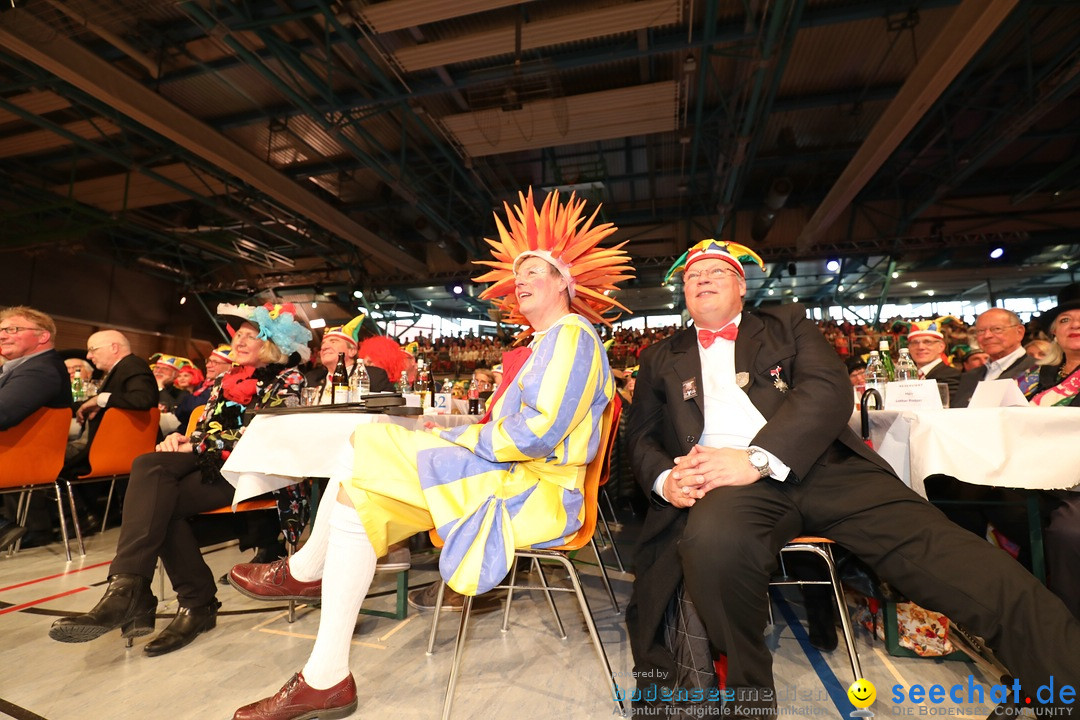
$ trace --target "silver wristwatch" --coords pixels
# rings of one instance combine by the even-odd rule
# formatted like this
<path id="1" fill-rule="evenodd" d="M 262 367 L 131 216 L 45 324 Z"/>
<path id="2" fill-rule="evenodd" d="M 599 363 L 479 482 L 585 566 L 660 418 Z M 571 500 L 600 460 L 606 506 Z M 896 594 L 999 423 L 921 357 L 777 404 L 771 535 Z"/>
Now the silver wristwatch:
<path id="1" fill-rule="evenodd" d="M 771 475 L 771 470 L 769 464 L 769 458 L 765 452 L 756 448 L 748 448 L 747 452 L 750 464 L 758 471 L 760 478 L 764 478 Z"/>

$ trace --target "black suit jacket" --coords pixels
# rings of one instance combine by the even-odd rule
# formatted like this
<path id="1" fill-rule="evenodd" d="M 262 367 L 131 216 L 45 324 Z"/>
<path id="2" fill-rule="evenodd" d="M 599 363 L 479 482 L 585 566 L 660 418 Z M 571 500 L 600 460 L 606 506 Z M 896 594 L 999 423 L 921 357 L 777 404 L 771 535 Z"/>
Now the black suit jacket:
<path id="1" fill-rule="evenodd" d="M 925 377 L 929 379 L 946 383 L 948 387 L 950 407 L 955 407 L 955 403 L 954 399 L 957 393 L 962 373 L 958 370 L 941 362 L 932 369 Z"/>
<path id="2" fill-rule="evenodd" d="M 89 450 L 102 418 L 109 408 L 147 410 L 157 407 L 159 400 L 159 393 L 156 380 L 146 361 L 134 355 L 129 354 L 117 362 L 104 378 L 99 389 L 99 393 L 109 392 L 110 396 L 105 406 L 89 421 L 87 430 L 88 436 L 86 448 L 66 461 L 62 473 L 66 478 L 89 473 Z"/>
<path id="3" fill-rule="evenodd" d="M 984 366 L 962 374 L 955 395 L 950 403 L 951 407 L 964 408 L 968 405 L 977 386 L 985 377 L 987 370 Z M 1022 375 L 1035 365 L 1035 360 L 1030 356 L 1025 354 L 1004 370 L 998 379 L 1012 379 Z"/>
<path id="4" fill-rule="evenodd" d="M 664 611 L 683 577 L 676 544 L 685 525 L 687 512 L 659 502 L 650 490 L 659 473 L 674 467 L 674 457 L 686 454 L 700 438 L 704 425 L 702 372 L 695 331 L 692 327 L 643 351 L 628 427 L 628 440 L 632 464 L 646 493 L 655 500 L 641 531 L 635 563 L 636 580 L 627 620 L 637 671 L 674 672 L 674 660 L 661 641 Z M 745 393 L 767 421 L 750 443 L 771 452 L 791 468 L 790 483 L 806 477 L 814 466 L 826 466 L 843 447 L 893 474 L 892 468 L 847 427 L 854 403 L 846 367 L 812 321 L 806 319 L 804 306 L 794 304 L 744 313 L 735 345 L 735 372 L 746 373 Z M 683 388 L 692 382 L 698 396 L 684 400 Z M 785 393 L 775 386 L 772 370 L 789 386 Z"/>
<path id="5" fill-rule="evenodd" d="M 64 362 L 55 350 L 51 349 L 26 360 L 7 372 L 0 373 L 0 431 L 13 427 L 42 407 L 57 408 L 70 408 L 72 401 L 70 381 Z"/>

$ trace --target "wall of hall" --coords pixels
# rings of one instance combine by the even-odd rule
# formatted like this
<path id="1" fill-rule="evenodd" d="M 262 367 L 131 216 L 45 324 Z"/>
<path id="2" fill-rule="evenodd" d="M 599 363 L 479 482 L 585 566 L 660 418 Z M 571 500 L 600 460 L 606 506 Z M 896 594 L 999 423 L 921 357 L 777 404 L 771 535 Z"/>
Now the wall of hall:
<path id="1" fill-rule="evenodd" d="M 56 348 L 60 349 L 85 348 L 88 335 L 101 329 L 117 328 L 128 336 L 135 354 L 146 358 L 156 351 L 202 359 L 222 338 L 200 304 L 191 296 L 184 306 L 179 305 L 181 288 L 176 284 L 133 267 L 113 265 L 99 258 L 51 253 L 36 255 L 0 253 L 0 306 L 27 305 L 52 315 L 57 324 Z"/>

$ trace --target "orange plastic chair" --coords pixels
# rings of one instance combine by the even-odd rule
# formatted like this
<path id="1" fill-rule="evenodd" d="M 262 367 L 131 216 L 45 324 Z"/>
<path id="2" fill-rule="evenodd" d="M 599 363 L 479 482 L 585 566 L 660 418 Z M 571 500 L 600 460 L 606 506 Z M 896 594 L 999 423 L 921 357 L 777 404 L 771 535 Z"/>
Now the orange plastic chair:
<path id="1" fill-rule="evenodd" d="M 194 407 L 191 413 L 184 433 L 186 436 L 190 436 L 201 419 L 205 411 L 205 404 Z"/>
<path id="2" fill-rule="evenodd" d="M 781 549 L 781 568 L 783 569 L 782 557 L 783 553 L 801 552 L 814 554 L 821 558 L 826 564 L 829 576 L 829 580 L 801 580 L 788 578 L 785 568 L 781 578 L 771 580 L 769 585 L 828 585 L 832 587 L 855 681 L 862 677 L 861 667 L 854 639 L 853 629 L 842 586 L 837 572 L 832 550 L 833 540 L 817 536 L 801 536 L 793 539 Z"/>
<path id="3" fill-rule="evenodd" d="M 29 505 L 29 494 L 34 490 L 52 486 L 55 490 L 67 560 L 71 560 L 66 521 L 64 517 L 60 488 L 56 481 L 63 465 L 71 414 L 69 408 L 40 408 L 16 426 L 0 432 L 0 494 L 19 493 L 16 521 L 21 524 L 25 523 Z M 8 554 L 14 554 L 18 546 L 17 542 Z"/>
<path id="4" fill-rule="evenodd" d="M 503 631 L 507 630 L 512 597 L 514 589 L 539 589 L 545 591 L 550 606 L 554 613 L 562 638 L 567 637 L 550 591 L 575 592 L 583 613 L 586 625 L 603 668 L 607 689 L 621 714 L 625 714 L 610 664 L 597 630 L 575 566 L 568 554 L 592 542 L 595 550 L 594 536 L 598 511 L 598 488 L 614 444 L 615 431 L 621 411 L 621 401 L 617 394 L 604 411 L 600 424 L 601 436 L 597 454 L 587 466 L 584 484 L 584 502 L 585 516 L 582 526 L 565 545 L 546 549 L 516 548 L 508 585 L 499 587 L 509 590 L 503 620 Z M 442 720 L 449 720 L 473 597 L 465 595 L 454 651 L 454 656 L 444 698 Z M 515 587 L 517 561 L 519 557 L 531 558 L 543 585 L 538 588 Z M 539 560 L 552 560 L 558 562 L 567 570 L 572 587 L 552 587 L 547 584 Z M 432 654 L 445 586 L 441 581 L 426 653 Z M 433 529 L 430 534 L 437 547 L 443 544 Z"/>
<path id="5" fill-rule="evenodd" d="M 107 407 L 89 448 L 90 473 L 74 479 L 64 479 L 67 486 L 71 513 L 75 527 L 81 554 L 85 555 L 85 549 L 76 511 L 72 488 L 76 484 L 110 481 L 110 486 L 104 513 L 107 518 L 117 479 L 128 477 L 134 459 L 140 455 L 154 451 L 157 442 L 160 414 L 157 407 L 146 410 L 132 410 Z M 102 531 L 106 528 L 103 520 Z"/>

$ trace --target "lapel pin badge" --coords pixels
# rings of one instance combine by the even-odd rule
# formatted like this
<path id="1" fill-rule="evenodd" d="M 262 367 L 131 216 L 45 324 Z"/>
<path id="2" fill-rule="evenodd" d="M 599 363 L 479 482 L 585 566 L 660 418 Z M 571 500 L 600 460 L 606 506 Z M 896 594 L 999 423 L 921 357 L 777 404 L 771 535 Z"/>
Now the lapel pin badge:
<path id="1" fill-rule="evenodd" d="M 750 377 L 748 372 L 737 372 L 735 376 L 735 380 L 737 387 L 744 388 L 748 386 L 750 381 Z"/>
<path id="2" fill-rule="evenodd" d="M 698 393 L 696 382 L 696 378 L 691 378 L 682 382 L 682 392 L 683 400 L 688 400 L 697 397 Z"/>
<path id="3" fill-rule="evenodd" d="M 773 384 L 780 392 L 785 393 L 788 391 L 789 387 L 787 383 L 781 378 L 781 367 L 778 365 L 770 370 L 769 373 L 773 380 Z"/>

